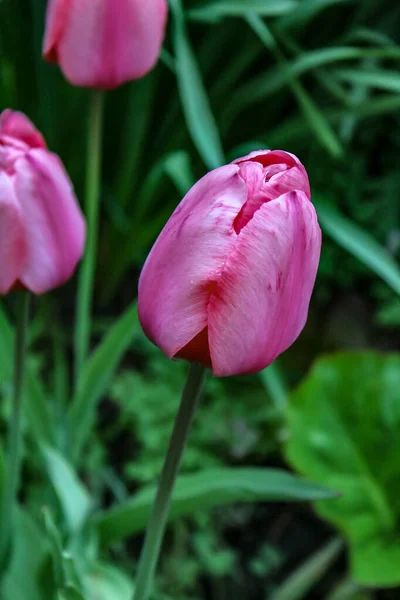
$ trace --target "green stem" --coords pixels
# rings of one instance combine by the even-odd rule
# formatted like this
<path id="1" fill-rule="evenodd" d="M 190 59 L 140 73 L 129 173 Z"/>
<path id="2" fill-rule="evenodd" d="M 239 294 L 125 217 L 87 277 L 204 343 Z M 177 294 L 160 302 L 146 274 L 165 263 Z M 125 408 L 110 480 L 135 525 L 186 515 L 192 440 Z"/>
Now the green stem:
<path id="1" fill-rule="evenodd" d="M 77 380 L 88 355 L 90 339 L 92 302 L 97 249 L 99 212 L 100 178 L 102 151 L 101 145 L 102 137 L 104 93 L 96 90 L 93 94 L 90 110 L 88 141 L 86 192 L 86 202 L 85 209 L 87 221 L 87 240 L 85 254 L 80 272 L 77 299 L 77 316 L 75 338 L 75 375 Z"/>
<path id="2" fill-rule="evenodd" d="M 188 376 L 181 400 L 163 467 L 155 500 L 147 527 L 145 539 L 139 563 L 134 600 L 148 600 L 150 595 L 155 571 L 166 526 L 173 488 L 181 463 L 183 454 L 199 399 L 205 376 L 205 368 L 195 362 L 190 368 Z"/>
<path id="3" fill-rule="evenodd" d="M 0 544 L 0 566 L 3 571 L 7 558 L 9 548 L 19 485 L 21 465 L 21 423 L 23 391 L 23 385 L 25 366 L 30 296 L 28 292 L 18 292 L 18 299 L 17 318 L 15 338 L 15 350 L 14 381 L 12 401 L 12 411 L 9 425 L 8 438 L 7 474 L 3 490 Z"/>

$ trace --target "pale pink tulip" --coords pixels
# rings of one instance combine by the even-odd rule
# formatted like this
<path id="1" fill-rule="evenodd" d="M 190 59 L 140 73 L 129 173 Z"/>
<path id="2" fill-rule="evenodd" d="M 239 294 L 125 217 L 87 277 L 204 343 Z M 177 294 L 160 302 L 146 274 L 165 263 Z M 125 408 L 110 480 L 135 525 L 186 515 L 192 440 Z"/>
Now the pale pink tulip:
<path id="1" fill-rule="evenodd" d="M 58 63 L 66 78 L 76 86 L 107 89 L 116 87 L 128 81 L 140 78 L 153 68 L 158 58 L 164 35 L 167 16 L 167 7 L 166 0 L 49 0 L 43 49 L 44 56 L 50 61 Z"/>
<path id="2" fill-rule="evenodd" d="M 59 158 L 48 151 L 41 135 L 25 115 L 6 109 L 0 116 L 0 294 L 5 294 L 15 287 L 23 287 L 36 294 L 41 294 L 66 282 L 71 276 L 83 252 L 85 237 L 85 222 L 73 192 L 71 183 Z"/>
<path id="3" fill-rule="evenodd" d="M 139 282 L 139 317 L 146 335 L 169 357 L 198 361 L 211 368 L 215 375 L 224 376 L 257 372 L 267 366 L 294 342 L 304 327 L 319 261 L 321 242 L 321 234 L 314 207 L 310 200 L 310 191 L 307 173 L 298 159 L 287 152 L 261 150 L 210 172 L 194 185 L 176 209 L 161 233 L 146 261 Z"/>

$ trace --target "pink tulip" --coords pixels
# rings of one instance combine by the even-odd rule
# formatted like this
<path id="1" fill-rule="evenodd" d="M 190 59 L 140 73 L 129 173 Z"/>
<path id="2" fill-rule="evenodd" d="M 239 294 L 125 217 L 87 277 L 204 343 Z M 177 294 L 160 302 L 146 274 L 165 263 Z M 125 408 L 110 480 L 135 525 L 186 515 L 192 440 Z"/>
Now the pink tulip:
<path id="1" fill-rule="evenodd" d="M 25 115 L 6 109 L 0 116 L 0 294 L 5 294 L 15 287 L 23 287 L 39 295 L 66 282 L 71 276 L 83 252 L 85 237 L 85 225 L 83 217 L 73 192 L 72 186 L 59 158 L 48 151 L 41 135 Z"/>
<path id="2" fill-rule="evenodd" d="M 169 357 L 198 361 L 211 368 L 215 375 L 224 376 L 257 372 L 267 366 L 294 342 L 304 327 L 318 266 L 321 244 L 321 234 L 314 207 L 310 200 L 310 190 L 306 170 L 296 157 L 283 151 L 260 150 L 210 172 L 194 185 L 176 209 L 161 233 L 146 261 L 139 282 L 139 318 L 146 335 Z"/>
<path id="3" fill-rule="evenodd" d="M 140 78 L 153 68 L 158 58 L 164 35 L 167 15 L 167 7 L 166 0 L 49 0 L 47 11 L 46 28 L 43 51 L 48 60 L 58 63 L 65 76 L 75 86 L 107 89 L 116 87 L 128 81 Z"/>

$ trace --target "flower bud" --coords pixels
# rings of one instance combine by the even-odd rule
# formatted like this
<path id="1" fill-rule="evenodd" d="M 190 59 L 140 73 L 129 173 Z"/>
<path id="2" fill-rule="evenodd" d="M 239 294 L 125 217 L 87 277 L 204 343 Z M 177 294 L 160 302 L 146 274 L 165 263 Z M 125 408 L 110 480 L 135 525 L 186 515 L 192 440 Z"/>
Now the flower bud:
<path id="1" fill-rule="evenodd" d="M 43 48 L 45 58 L 58 64 L 66 78 L 74 85 L 84 87 L 107 89 L 116 87 L 128 81 L 140 78 L 153 68 L 158 58 L 164 35 L 167 15 L 167 7 L 166 0 L 49 0 L 47 10 L 46 27 Z"/>
<path id="2" fill-rule="evenodd" d="M 0 294 L 5 294 L 13 288 L 25 288 L 36 294 L 41 294 L 61 285 L 71 277 L 83 253 L 85 238 L 85 224 L 83 216 L 73 192 L 72 185 L 59 158 L 48 151 L 41 135 L 25 115 L 6 109 L 0 116 Z"/>
<path id="3" fill-rule="evenodd" d="M 147 259 L 139 280 L 139 318 L 146 335 L 169 357 L 198 361 L 212 368 L 214 375 L 224 376 L 257 372 L 266 367 L 295 341 L 305 324 L 320 257 L 321 235 L 314 206 L 311 202 L 307 173 L 298 159 L 288 152 L 261 150 L 210 172 L 195 184 L 178 206 L 161 233 Z"/>

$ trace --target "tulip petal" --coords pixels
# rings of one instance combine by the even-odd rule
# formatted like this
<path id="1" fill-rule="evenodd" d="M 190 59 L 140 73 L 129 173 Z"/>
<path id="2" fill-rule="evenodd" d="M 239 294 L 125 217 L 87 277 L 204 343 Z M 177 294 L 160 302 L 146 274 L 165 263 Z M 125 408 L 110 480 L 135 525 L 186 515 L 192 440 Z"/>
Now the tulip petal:
<path id="1" fill-rule="evenodd" d="M 235 247 L 229 257 L 208 304 L 208 334 L 213 373 L 218 376 L 256 372 L 264 368 L 293 343 L 305 325 L 309 303 L 317 271 L 321 244 L 321 234 L 314 207 L 304 192 L 295 191 L 286 193 L 280 197 L 262 205 L 245 227 L 240 230 Z"/>
<path id="2" fill-rule="evenodd" d="M 13 286 L 17 281 L 20 275 L 26 254 L 21 208 L 18 203 L 15 196 L 13 186 L 12 179 L 4 173 L 0 173 L 0 254 L 1 258 L 0 279 L 0 294 L 6 294 Z"/>
<path id="3" fill-rule="evenodd" d="M 6 109 L 0 114 L 0 139 L 9 138 L 22 142 L 31 148 L 45 148 L 46 146 L 45 142 L 41 134 L 27 117 L 23 113 Z"/>
<path id="4" fill-rule="evenodd" d="M 66 76 L 74 85 L 103 88 L 112 88 L 132 79 L 140 78 L 152 68 L 157 60 L 164 35 L 167 13 L 167 6 L 165 0 L 90 0 L 69 0 L 67 15 L 65 9 L 65 0 L 53 0 L 54 7 L 48 14 L 49 32 L 45 42 L 44 51 L 46 56 L 52 59 L 57 51 L 57 58 Z"/>
<path id="5" fill-rule="evenodd" d="M 191 189 L 176 209 L 160 235 L 147 259 L 139 281 L 139 317 L 146 335 L 162 349 L 167 356 L 173 357 L 207 326 L 207 308 L 210 296 L 224 266 L 226 258 L 232 250 L 237 240 L 237 235 L 233 227 L 234 220 L 247 198 L 247 189 L 245 183 L 238 173 L 239 169 L 236 165 L 228 165 L 208 173 Z"/>
<path id="6" fill-rule="evenodd" d="M 83 252 L 85 236 L 85 225 L 83 217 L 74 195 L 71 183 L 58 157 L 44 150 L 39 149 L 31 151 L 16 162 L 15 192 L 23 211 L 27 246 L 27 259 L 20 278 L 22 283 L 34 293 L 40 294 L 60 285 L 70 278 Z"/>

